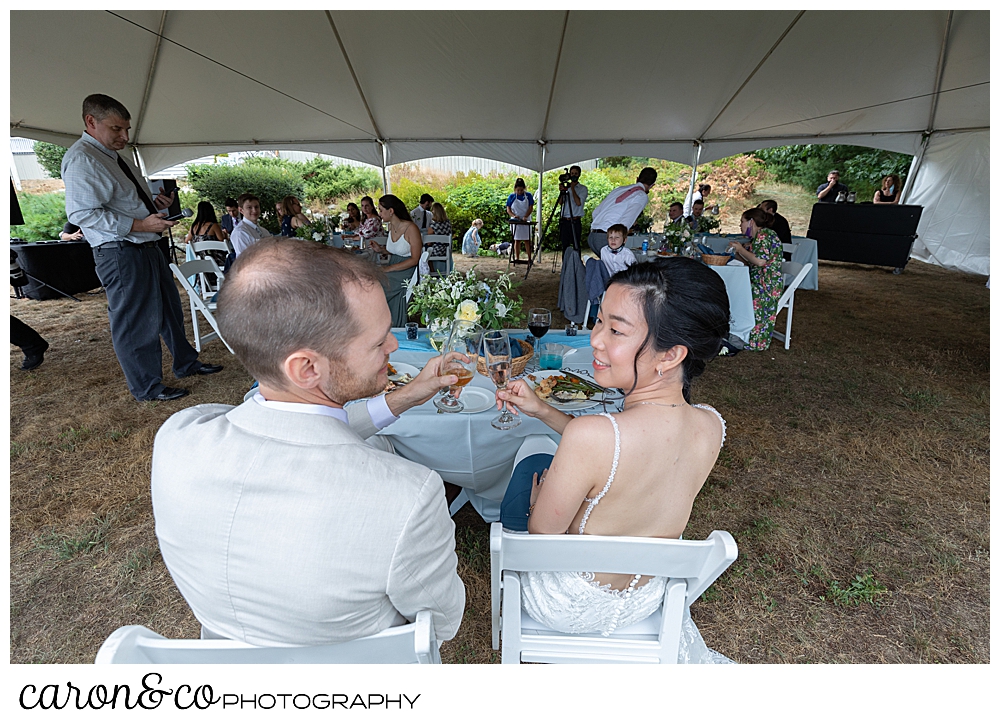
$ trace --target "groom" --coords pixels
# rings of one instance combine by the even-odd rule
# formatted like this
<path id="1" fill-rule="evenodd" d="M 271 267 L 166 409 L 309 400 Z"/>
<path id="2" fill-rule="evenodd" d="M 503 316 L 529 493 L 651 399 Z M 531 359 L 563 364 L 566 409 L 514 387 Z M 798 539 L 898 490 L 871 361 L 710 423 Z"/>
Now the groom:
<path id="1" fill-rule="evenodd" d="M 152 466 L 152 499 L 160 550 L 173 579 L 205 630 L 202 634 L 257 644 L 319 645 L 361 638 L 414 619 L 419 610 L 431 610 L 437 640 L 453 638 L 464 614 L 465 589 L 456 572 L 454 526 L 447 509 L 441 478 L 432 470 L 393 455 L 376 431 L 396 420 L 403 410 L 430 399 L 438 390 L 458 381 L 454 375 L 438 376 L 440 358 L 433 359 L 413 382 L 387 395 L 379 395 L 387 383 L 387 360 L 398 345 L 390 330 L 390 315 L 376 267 L 347 253 L 305 240 L 293 244 L 270 237 L 248 247 L 235 261 L 218 298 L 218 320 L 221 331 L 248 372 L 260 382 L 258 393 L 240 406 L 199 405 L 174 414 L 156 435 Z"/>

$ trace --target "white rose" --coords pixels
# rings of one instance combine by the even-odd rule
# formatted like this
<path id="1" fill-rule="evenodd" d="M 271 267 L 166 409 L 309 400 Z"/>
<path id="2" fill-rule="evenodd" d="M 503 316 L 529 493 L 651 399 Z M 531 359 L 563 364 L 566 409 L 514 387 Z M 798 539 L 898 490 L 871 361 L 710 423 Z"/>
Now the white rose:
<path id="1" fill-rule="evenodd" d="M 480 314 L 478 304 L 474 301 L 470 300 L 466 300 L 461 303 L 456 311 L 455 316 L 455 320 L 478 321 Z"/>
<path id="2" fill-rule="evenodd" d="M 509 310 L 507 306 L 501 301 L 498 301 L 496 304 L 497 313 L 500 318 L 504 318 Z"/>

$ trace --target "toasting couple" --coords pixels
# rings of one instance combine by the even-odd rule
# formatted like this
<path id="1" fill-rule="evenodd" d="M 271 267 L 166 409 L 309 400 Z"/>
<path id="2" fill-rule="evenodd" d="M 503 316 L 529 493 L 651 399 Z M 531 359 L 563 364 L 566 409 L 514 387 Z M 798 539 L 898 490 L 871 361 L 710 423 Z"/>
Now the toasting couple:
<path id="1" fill-rule="evenodd" d="M 432 470 L 396 456 L 379 430 L 457 379 L 441 371 L 442 357 L 432 358 L 413 382 L 384 396 L 389 355 L 398 348 L 377 267 L 350 254 L 310 242 L 289 244 L 266 238 L 247 249 L 234 264 L 218 298 L 218 323 L 241 363 L 260 383 L 258 394 L 241 405 L 198 405 L 174 414 L 157 433 L 152 464 L 152 494 L 160 551 L 177 585 L 208 634 L 256 644 L 317 645 L 363 637 L 413 619 L 419 610 L 431 610 L 438 640 L 452 639 L 462 620 L 466 592 L 457 572 L 454 533 L 441 478 Z M 725 434 L 723 419 L 713 409 L 691 404 L 691 382 L 718 352 L 728 331 L 729 304 L 722 278 L 696 261 L 680 258 L 634 266 L 612 278 L 592 338 L 595 378 L 600 385 L 628 390 L 623 413 L 570 418 L 540 401 L 525 384 L 515 381 L 498 396 L 522 414 L 539 418 L 563 437 L 542 470 L 516 469 L 508 496 L 525 502 L 506 504 L 504 515 L 522 519 L 530 532 L 675 538 L 683 534 L 695 497 L 713 467 Z M 595 574 L 560 574 L 526 579 L 525 600 L 531 614 L 556 629 L 601 631 L 649 616 L 662 598 L 663 580 Z M 586 621 L 568 615 L 561 602 L 587 596 Z M 664 444 L 653 448 L 646 443 L 652 428 Z"/>

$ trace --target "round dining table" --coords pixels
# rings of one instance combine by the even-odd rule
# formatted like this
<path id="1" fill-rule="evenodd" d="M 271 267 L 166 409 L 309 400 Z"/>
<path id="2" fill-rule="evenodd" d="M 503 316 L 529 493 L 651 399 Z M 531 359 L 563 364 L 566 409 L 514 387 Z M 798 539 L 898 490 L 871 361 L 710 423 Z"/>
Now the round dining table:
<path id="1" fill-rule="evenodd" d="M 404 458 L 424 465 L 438 472 L 443 480 L 462 487 L 463 493 L 451 508 L 454 513 L 467 499 L 487 522 L 499 520 L 500 506 L 512 472 L 515 455 L 528 435 L 546 435 L 558 442 L 560 436 L 543 423 L 525 415 L 518 416 L 522 423 L 509 431 L 492 428 L 491 421 L 499 414 L 495 405 L 478 412 L 442 413 L 430 401 L 403 413 L 398 420 L 379 432 L 390 440 L 397 454 Z M 562 368 L 574 372 L 587 379 L 592 379 L 592 353 L 589 342 L 589 332 L 581 330 L 574 336 L 567 336 L 564 331 L 552 331 L 544 337 L 543 343 L 559 343 L 571 348 L 564 356 Z M 426 331 L 421 331 L 417 341 L 406 339 L 404 329 L 393 329 L 401 348 L 390 356 L 390 362 L 408 364 L 420 368 L 437 354 L 426 339 Z M 496 388 L 489 378 L 477 372 L 469 385 L 494 396 Z M 587 414 L 619 409 L 610 403 L 599 403 L 571 414 Z M 512 336 L 523 338 L 528 334 L 525 330 L 510 330 Z"/>

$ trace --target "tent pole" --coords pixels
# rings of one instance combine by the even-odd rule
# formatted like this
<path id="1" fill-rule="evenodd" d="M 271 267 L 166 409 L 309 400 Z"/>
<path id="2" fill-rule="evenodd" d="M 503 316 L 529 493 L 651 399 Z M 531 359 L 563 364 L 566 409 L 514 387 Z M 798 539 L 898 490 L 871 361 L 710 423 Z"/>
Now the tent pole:
<path id="1" fill-rule="evenodd" d="M 545 156 L 546 152 L 545 145 L 541 144 L 539 176 L 539 184 L 537 192 L 536 215 L 536 242 L 538 245 L 538 250 L 537 257 L 541 260 L 541 251 L 543 227 L 542 220 L 542 197 L 543 179 L 545 167 Z"/>
<path id="2" fill-rule="evenodd" d="M 908 172 L 905 183 L 900 195 L 899 203 L 904 205 L 912 189 L 915 179 L 923 160 L 924 155 L 932 134 L 928 133 L 923 136 L 920 148 L 914 157 Z"/>
<path id="3" fill-rule="evenodd" d="M 387 171 L 387 160 L 388 156 L 386 143 L 380 140 L 379 142 L 382 150 L 382 165 L 383 191 L 384 195 L 388 195 L 390 193 L 390 189 Z"/>
<path id="4" fill-rule="evenodd" d="M 685 206 L 684 211 L 685 216 L 691 214 L 690 204 L 693 204 L 693 196 L 697 179 L 697 172 L 701 150 L 701 144 L 695 140 L 692 158 L 692 173 L 687 197 L 689 206 Z"/>

